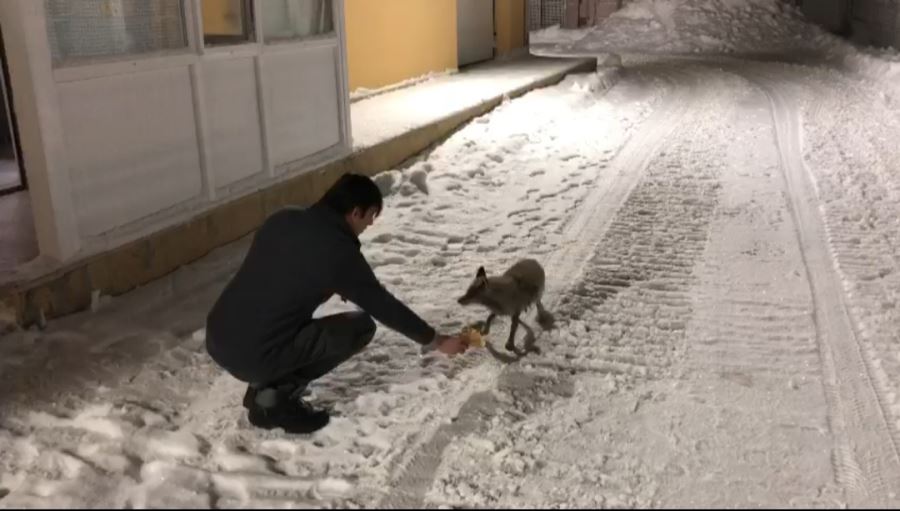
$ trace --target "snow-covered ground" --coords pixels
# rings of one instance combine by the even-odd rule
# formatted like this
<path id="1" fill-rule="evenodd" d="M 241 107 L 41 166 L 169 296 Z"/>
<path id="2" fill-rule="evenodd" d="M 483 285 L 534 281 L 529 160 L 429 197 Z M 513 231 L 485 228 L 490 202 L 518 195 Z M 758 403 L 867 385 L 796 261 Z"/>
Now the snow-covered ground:
<path id="1" fill-rule="evenodd" d="M 578 75 L 511 101 L 472 122 L 426 154 L 377 178 L 387 195 L 385 212 L 363 240 L 365 254 L 387 286 L 447 332 L 485 316 L 476 309 L 461 309 L 455 302 L 480 264 L 497 273 L 520 257 L 536 257 L 548 273 L 547 306 L 557 315 L 557 327 L 536 339 L 541 351 L 517 360 L 501 350 L 509 322 L 499 320 L 490 337 L 493 346 L 450 360 L 432 354 L 420 356 L 416 345 L 382 328 L 370 348 L 312 387 L 312 398 L 335 409 L 332 424 L 314 435 L 297 437 L 250 428 L 239 404 L 244 386 L 215 368 L 203 350 L 203 316 L 249 243 L 235 243 L 158 285 L 104 303 L 101 310 L 52 322 L 47 330 L 14 333 L 0 342 L 0 507 L 457 507 L 896 507 L 900 501 L 900 156 L 900 117 L 884 82 L 805 58 L 796 48 L 764 46 L 754 35 L 728 53 L 671 49 L 677 56 L 630 46 L 623 51 L 623 69 L 611 90 L 605 75 Z M 637 3 L 618 19 L 634 21 L 641 9 L 662 9 L 678 34 L 681 4 L 697 7 L 701 1 Z M 778 28 L 801 22 L 779 9 L 762 25 Z M 785 52 L 785 59 L 740 58 L 773 51 Z M 713 18 L 718 11 L 692 11 Z"/>

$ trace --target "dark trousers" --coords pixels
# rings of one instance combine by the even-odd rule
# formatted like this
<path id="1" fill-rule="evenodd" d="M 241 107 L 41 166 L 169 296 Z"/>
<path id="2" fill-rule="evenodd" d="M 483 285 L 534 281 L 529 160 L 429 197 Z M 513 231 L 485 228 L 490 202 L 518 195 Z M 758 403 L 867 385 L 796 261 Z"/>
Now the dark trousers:
<path id="1" fill-rule="evenodd" d="M 273 406 L 278 399 L 282 399 L 286 396 L 299 397 L 298 393 L 302 392 L 310 382 L 328 373 L 366 347 L 374 337 L 376 326 L 373 320 L 364 312 L 348 312 L 320 318 L 314 320 L 300 331 L 291 345 L 286 348 L 279 359 L 281 365 L 272 371 L 272 378 L 266 381 L 252 382 L 245 400 L 246 406 L 252 398 L 259 406 Z"/>

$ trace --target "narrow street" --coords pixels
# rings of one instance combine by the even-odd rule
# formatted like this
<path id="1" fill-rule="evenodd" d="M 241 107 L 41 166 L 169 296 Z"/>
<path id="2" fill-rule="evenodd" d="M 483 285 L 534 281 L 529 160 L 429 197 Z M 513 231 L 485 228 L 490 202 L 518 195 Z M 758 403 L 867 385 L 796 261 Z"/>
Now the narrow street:
<path id="1" fill-rule="evenodd" d="M 244 386 L 214 366 L 203 349 L 203 317 L 226 279 L 236 267 L 249 239 L 227 248 L 188 269 L 183 290 L 148 286 L 99 310 L 54 321 L 46 331 L 25 331 L 1 347 L 0 506 L 185 507 L 381 506 L 600 507 L 894 507 L 900 485 L 900 346 L 896 327 L 900 322 L 900 157 L 895 148 L 900 121 L 869 86 L 821 66 L 729 59 L 672 59 L 623 56 L 624 71 L 611 89 L 596 75 L 577 75 L 503 104 L 404 167 L 377 177 L 388 194 L 385 212 L 362 240 L 366 256 L 384 283 L 433 324 L 451 332 L 485 315 L 455 304 L 479 265 L 496 274 L 521 257 L 537 257 L 549 278 L 545 305 L 556 314 L 557 327 L 536 339 L 541 351 L 516 360 L 502 350 L 509 322 L 499 319 L 490 336 L 491 348 L 451 360 L 419 355 L 418 346 L 382 327 L 369 349 L 311 387 L 313 400 L 333 407 L 332 425 L 307 438 L 253 430 L 239 405 Z"/>
<path id="2" fill-rule="evenodd" d="M 873 314 L 866 304 L 883 303 L 882 311 L 894 309 L 887 286 L 864 286 L 872 274 L 853 275 L 864 268 L 889 276 L 894 270 L 890 223 L 844 225 L 856 251 L 835 239 L 828 203 L 856 196 L 854 187 L 821 194 L 828 177 L 803 158 L 819 158 L 803 151 L 814 135 L 841 125 L 805 125 L 809 106 L 799 97 L 818 98 L 828 82 L 843 85 L 840 77 L 798 66 L 740 62 L 700 62 L 682 68 L 688 75 L 675 85 L 692 92 L 663 99 L 666 109 L 675 101 L 689 113 L 668 113 L 632 136 L 610 166 L 638 183 L 598 237 L 597 251 L 559 302 L 568 326 L 547 336 L 552 349 L 531 364 L 506 370 L 494 395 L 493 423 L 451 444 L 426 502 L 518 506 L 540 501 L 549 506 L 657 507 L 790 506 L 894 506 L 899 469 L 896 445 L 895 391 L 883 368 L 892 333 L 882 317 L 882 331 L 859 326 L 859 316 Z M 855 203 L 886 221 L 898 205 L 881 189 L 876 202 Z M 864 187 L 892 186 L 885 162 L 874 161 Z M 843 110 L 862 101 L 851 97 L 823 105 Z M 883 246 L 884 250 L 858 249 L 861 237 Z M 656 133 L 666 127 L 676 133 L 659 146 Z M 873 110 L 866 129 L 875 129 L 884 116 Z M 858 163 L 840 173 L 850 182 Z M 665 76 L 665 71 L 648 67 L 649 75 Z M 643 152 L 642 165 L 628 156 Z M 857 147 L 869 157 L 879 154 Z"/>

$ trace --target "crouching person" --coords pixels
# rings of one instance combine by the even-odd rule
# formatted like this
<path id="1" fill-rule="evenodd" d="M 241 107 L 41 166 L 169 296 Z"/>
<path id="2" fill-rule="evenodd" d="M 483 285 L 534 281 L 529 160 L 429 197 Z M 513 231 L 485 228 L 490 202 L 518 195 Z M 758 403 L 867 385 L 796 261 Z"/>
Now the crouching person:
<path id="1" fill-rule="evenodd" d="M 329 418 L 327 411 L 315 409 L 302 399 L 303 392 L 310 382 L 328 373 L 368 345 L 377 330 L 374 319 L 414 341 L 449 355 L 463 353 L 468 345 L 459 337 L 441 335 L 382 286 L 361 253 L 359 237 L 381 212 L 383 204 L 380 191 L 372 180 L 362 175 L 348 174 L 341 177 L 319 202 L 307 209 L 286 208 L 271 215 L 256 233 L 245 259 L 212 308 L 207 319 L 207 350 L 214 361 L 236 378 L 249 384 L 243 402 L 250 424 L 265 429 L 280 427 L 289 433 L 310 433 L 327 425 Z M 335 294 L 354 303 L 363 310 L 313 319 L 313 311 Z"/>

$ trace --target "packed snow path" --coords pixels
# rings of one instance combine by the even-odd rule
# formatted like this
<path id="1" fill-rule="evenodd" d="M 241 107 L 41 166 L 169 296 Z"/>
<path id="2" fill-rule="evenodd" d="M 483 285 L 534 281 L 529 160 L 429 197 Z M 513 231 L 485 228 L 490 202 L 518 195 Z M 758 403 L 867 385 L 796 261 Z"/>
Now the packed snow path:
<path id="1" fill-rule="evenodd" d="M 495 347 L 453 360 L 418 355 L 416 346 L 383 328 L 369 349 L 311 389 L 315 400 L 333 405 L 336 416 L 328 428 L 307 438 L 253 430 L 240 410 L 241 384 L 216 369 L 202 350 L 202 320 L 223 279 L 200 278 L 233 270 L 247 241 L 190 270 L 183 279 L 204 284 L 187 290 L 153 289 L 109 303 L 106 308 L 3 339 L 0 360 L 0 507 L 191 507 L 426 506 L 601 507 L 897 506 L 900 475 L 898 452 L 900 326 L 900 157 L 895 149 L 900 118 L 874 87 L 820 67 L 732 60 L 632 58 L 612 90 L 599 76 L 581 75 L 513 101 L 475 121 L 405 168 L 378 177 L 388 196 L 386 213 L 364 237 L 365 253 L 385 283 L 436 325 L 450 331 L 485 315 L 454 304 L 480 264 L 494 274 L 525 255 L 543 261 L 548 273 L 547 305 L 557 316 L 558 329 L 540 335 L 539 352 L 517 360 L 501 350 L 509 322 L 498 321 L 490 337 Z"/>

